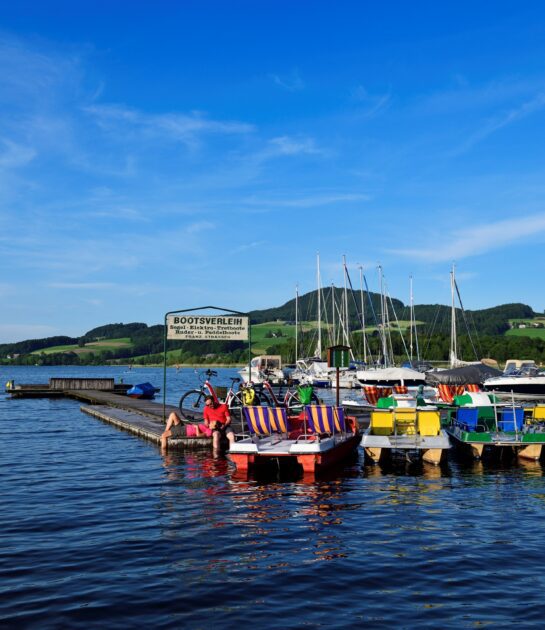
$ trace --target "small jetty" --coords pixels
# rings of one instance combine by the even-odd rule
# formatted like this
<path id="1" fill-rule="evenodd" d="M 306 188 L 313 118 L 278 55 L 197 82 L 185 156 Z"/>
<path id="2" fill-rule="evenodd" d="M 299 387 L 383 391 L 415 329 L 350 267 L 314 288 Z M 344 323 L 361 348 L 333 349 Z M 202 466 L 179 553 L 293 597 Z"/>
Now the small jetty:
<path id="1" fill-rule="evenodd" d="M 84 413 L 157 444 L 164 429 L 163 411 L 166 417 L 172 412 L 180 413 L 178 407 L 171 405 L 165 405 L 164 411 L 162 402 L 146 399 L 133 398 L 126 395 L 127 390 L 131 388 L 130 384 L 115 383 L 113 378 L 51 378 L 47 384 L 16 384 L 12 381 L 8 382 L 5 392 L 13 398 L 66 397 L 85 403 L 80 409 Z M 168 449 L 212 449 L 212 440 L 208 437 L 185 437 L 175 439 L 169 438 Z M 237 418 L 233 417 L 233 429 L 237 431 Z"/>
<path id="2" fill-rule="evenodd" d="M 163 402 L 141 398 L 133 398 L 127 395 L 127 391 L 133 386 L 129 384 L 115 383 L 113 378 L 50 378 L 48 383 L 36 384 L 17 384 L 13 381 L 7 381 L 5 392 L 12 398 L 43 398 L 66 397 L 82 402 L 81 411 L 95 418 L 157 444 L 160 444 L 160 437 L 165 428 L 164 420 L 172 411 L 179 415 L 179 407 L 172 405 L 163 406 Z M 197 449 L 212 449 L 212 439 L 208 437 L 192 437 L 169 438 L 168 448 L 172 450 Z M 243 419 L 241 411 L 231 410 L 232 424 L 235 433 L 243 434 Z M 358 417 L 359 427 L 365 426 L 366 420 Z M 198 417 L 199 412 L 192 414 Z"/>
<path id="3" fill-rule="evenodd" d="M 149 441 L 160 444 L 160 436 L 164 429 L 164 424 L 160 418 L 148 416 L 133 410 L 128 410 L 100 405 L 94 405 L 90 406 L 84 405 L 80 407 L 81 411 L 100 420 L 136 435 Z M 210 449 L 212 442 L 210 437 L 186 437 L 174 439 L 169 437 L 168 449 Z"/>

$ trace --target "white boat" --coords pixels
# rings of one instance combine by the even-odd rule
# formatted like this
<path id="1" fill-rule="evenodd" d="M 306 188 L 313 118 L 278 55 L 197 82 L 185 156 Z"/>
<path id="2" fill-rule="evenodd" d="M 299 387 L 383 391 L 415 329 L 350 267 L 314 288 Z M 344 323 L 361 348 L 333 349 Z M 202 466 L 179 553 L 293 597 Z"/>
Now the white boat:
<path id="1" fill-rule="evenodd" d="M 425 383 L 425 374 L 416 370 L 408 368 L 387 367 L 385 368 L 365 369 L 357 370 L 356 374 L 357 378 L 362 385 L 389 386 L 398 385 L 417 386 Z"/>
<path id="2" fill-rule="evenodd" d="M 285 381 L 285 376 L 282 367 L 281 355 L 261 355 L 251 359 L 250 368 L 246 366 L 238 372 L 245 383 L 246 382 L 260 383 L 267 381 L 273 384 L 283 384 Z"/>
<path id="3" fill-rule="evenodd" d="M 503 375 L 491 378 L 485 380 L 483 384 L 486 390 L 497 392 L 513 392 L 514 394 L 545 395 L 545 373 L 538 368 L 533 360 L 508 360 L 505 366 Z"/>
<path id="4" fill-rule="evenodd" d="M 308 384 L 320 388 L 327 388 L 332 386 L 329 369 L 327 363 L 318 358 L 313 357 L 305 359 L 298 359 L 296 362 L 296 367 L 290 375 L 293 380 L 303 384 Z"/>

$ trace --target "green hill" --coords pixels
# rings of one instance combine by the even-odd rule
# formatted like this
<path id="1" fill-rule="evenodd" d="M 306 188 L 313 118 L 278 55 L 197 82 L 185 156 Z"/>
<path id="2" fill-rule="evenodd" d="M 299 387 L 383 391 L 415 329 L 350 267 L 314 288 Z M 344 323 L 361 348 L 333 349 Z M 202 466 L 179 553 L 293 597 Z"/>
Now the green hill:
<path id="1" fill-rule="evenodd" d="M 163 326 L 134 322 L 108 324 L 94 328 L 79 338 L 60 336 L 0 345 L 0 362 L 22 364 L 47 364 L 160 363 L 163 355 Z M 533 352 L 534 358 L 539 359 L 545 352 L 545 318 L 537 316 L 529 306 L 522 304 L 507 304 L 487 309 L 472 311 L 456 311 L 462 351 L 466 344 L 474 355 L 468 335 L 477 340 L 482 356 L 497 356 L 503 353 L 503 349 Z M 250 312 L 252 327 L 252 349 L 254 354 L 282 354 L 285 360 L 292 361 L 295 355 L 295 298 L 278 307 Z M 168 341 L 169 363 L 244 363 L 247 359 L 247 346 L 244 342 L 190 341 Z M 416 305 L 414 310 L 422 354 L 425 358 L 439 360 L 447 358 L 449 344 L 451 309 L 448 305 Z M 360 310 L 363 297 L 365 312 L 365 332 L 372 350 L 378 351 L 378 329 L 381 306 L 380 295 L 372 292 L 348 291 L 348 311 L 349 327 L 354 335 L 353 346 L 359 350 L 362 346 Z M 299 323 L 299 355 L 313 354 L 317 338 L 317 290 L 300 296 L 298 303 Z M 343 308 L 344 290 L 334 287 L 321 291 L 323 348 L 330 344 L 328 332 L 332 329 L 334 319 L 338 323 Z M 400 358 L 404 353 L 404 345 L 397 328 L 405 332 L 409 326 L 409 308 L 402 302 L 393 298 L 388 304 L 387 320 L 389 320 L 394 353 Z M 467 354 L 468 359 L 476 358 Z"/>

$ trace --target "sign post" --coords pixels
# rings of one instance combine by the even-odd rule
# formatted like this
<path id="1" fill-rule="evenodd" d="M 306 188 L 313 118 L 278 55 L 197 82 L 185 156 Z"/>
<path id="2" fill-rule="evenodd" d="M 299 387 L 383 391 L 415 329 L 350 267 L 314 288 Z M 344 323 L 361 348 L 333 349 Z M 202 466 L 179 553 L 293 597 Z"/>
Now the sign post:
<path id="1" fill-rule="evenodd" d="M 332 367 L 336 368 L 336 406 L 339 407 L 339 390 L 340 368 L 348 368 L 350 363 L 350 347 L 348 346 L 338 345 L 327 348 L 327 361 L 328 367 Z"/>
<path id="2" fill-rule="evenodd" d="M 214 306 L 207 306 L 167 312 L 164 318 L 163 405 L 163 422 L 166 422 L 166 378 L 167 356 L 167 339 L 182 340 L 209 340 L 226 341 L 235 340 L 248 341 L 248 356 L 249 372 L 251 376 L 251 334 L 250 319 L 248 315 L 244 313 Z M 223 314 L 213 315 L 205 315 L 195 314 L 195 312 L 207 310 L 220 311 Z"/>

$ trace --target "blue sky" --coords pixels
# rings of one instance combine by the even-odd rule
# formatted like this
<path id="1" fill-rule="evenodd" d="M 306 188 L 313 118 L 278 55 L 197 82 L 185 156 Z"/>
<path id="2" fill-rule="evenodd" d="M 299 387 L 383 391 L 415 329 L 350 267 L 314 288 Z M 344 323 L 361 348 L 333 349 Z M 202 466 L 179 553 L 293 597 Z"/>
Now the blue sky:
<path id="1" fill-rule="evenodd" d="M 454 261 L 465 307 L 474 309 L 521 301 L 541 312 L 545 307 L 541 269 L 545 240 L 545 5 L 539 2 L 213 2 L 194 2 L 0 2 L 0 343 L 60 334 L 79 335 L 96 326 L 113 322 L 161 323 L 166 311 L 210 304 L 241 310 L 276 306 L 316 286 L 316 253 L 320 251 L 322 283 L 342 285 L 342 255 L 346 256 L 354 284 L 359 284 L 358 267 L 362 264 L 371 290 L 378 290 L 377 265 L 383 266 L 389 294 L 407 302 L 412 274 L 415 303 L 450 303 L 449 270 Z"/>

